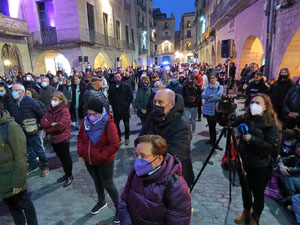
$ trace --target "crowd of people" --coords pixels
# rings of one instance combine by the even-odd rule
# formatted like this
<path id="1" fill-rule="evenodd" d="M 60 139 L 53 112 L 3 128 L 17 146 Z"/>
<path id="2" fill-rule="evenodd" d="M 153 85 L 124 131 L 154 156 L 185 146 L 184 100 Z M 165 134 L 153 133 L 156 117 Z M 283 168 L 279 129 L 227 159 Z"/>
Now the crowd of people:
<path id="1" fill-rule="evenodd" d="M 272 174 L 272 170 L 276 167 L 287 193 L 286 203 L 291 199 L 296 212 L 296 220 L 300 223 L 300 184 L 297 171 L 300 167 L 299 139 L 300 117 L 300 79 L 293 83 L 287 68 L 280 69 L 277 81 L 268 80 L 255 62 L 245 66 L 242 70 L 239 81 L 235 83 L 236 69 L 234 62 L 227 62 L 213 67 L 207 64 L 181 65 L 164 67 L 132 68 L 100 68 L 93 70 L 89 67 L 83 72 L 72 70 L 71 75 L 60 69 L 55 76 L 49 70 L 47 74 L 36 76 L 31 73 L 19 74 L 11 79 L 0 78 L 0 109 L 1 147 L 5 151 L 0 151 L 0 180 L 4 185 L 0 186 L 0 197 L 7 205 L 17 225 L 33 225 L 38 224 L 34 206 L 26 190 L 26 176 L 40 168 L 42 177 L 46 177 L 50 172 L 43 142 L 49 140 L 53 149 L 60 161 L 64 172 L 57 180 L 66 188 L 73 183 L 73 164 L 69 147 L 71 129 L 78 130 L 77 143 L 78 156 L 83 158 L 86 168 L 94 182 L 98 198 L 97 204 L 91 209 L 91 214 L 97 214 L 107 205 L 104 190 L 106 190 L 113 201 L 116 211 L 113 222 L 124 224 L 189 224 L 191 215 L 191 198 L 189 192 L 195 178 L 191 158 L 191 141 L 195 133 L 197 121 L 201 121 L 203 117 L 207 120 L 210 138 L 204 143 L 213 147 L 216 142 L 216 107 L 226 89 L 237 88 L 246 95 L 245 114 L 238 119 L 239 123 L 247 123 L 248 133 L 240 136 L 239 148 L 247 174 L 245 180 L 240 176 L 241 181 L 244 212 L 235 219 L 235 223 L 257 224 L 264 207 L 264 191 Z M 117 188 L 113 181 L 114 159 L 121 144 L 130 145 L 130 120 L 133 109 L 139 118 L 142 126 L 138 138 L 134 143 L 136 150 L 136 160 L 120 198 Z M 123 140 L 120 126 L 121 119 L 125 129 Z M 277 152 L 280 156 L 278 162 L 274 158 Z M 280 135 L 293 132 L 292 136 Z M 215 147 L 222 150 L 220 146 Z"/>

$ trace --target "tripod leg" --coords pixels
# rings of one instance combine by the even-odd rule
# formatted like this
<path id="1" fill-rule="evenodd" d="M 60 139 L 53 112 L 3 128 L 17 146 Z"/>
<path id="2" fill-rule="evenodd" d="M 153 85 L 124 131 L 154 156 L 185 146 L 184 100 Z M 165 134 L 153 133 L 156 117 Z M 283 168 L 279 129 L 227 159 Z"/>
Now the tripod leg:
<path id="1" fill-rule="evenodd" d="M 190 189 L 190 194 L 194 188 L 194 187 L 196 184 L 202 173 L 209 162 L 211 157 L 213 154 L 220 141 L 222 137 L 226 132 L 226 128 L 223 128 L 219 137 L 218 138 L 218 139 L 214 145 L 208 156 L 204 162 L 202 167 L 196 178 L 193 183 Z"/>

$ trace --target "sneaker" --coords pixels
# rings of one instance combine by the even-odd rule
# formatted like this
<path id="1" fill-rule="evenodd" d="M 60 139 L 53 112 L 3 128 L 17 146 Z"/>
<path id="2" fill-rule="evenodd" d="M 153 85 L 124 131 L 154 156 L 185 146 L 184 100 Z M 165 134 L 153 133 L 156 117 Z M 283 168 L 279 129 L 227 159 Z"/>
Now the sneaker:
<path id="1" fill-rule="evenodd" d="M 63 185 L 64 188 L 68 187 L 71 183 L 72 184 L 74 178 L 72 177 L 74 176 L 69 176 L 71 177 L 68 177 Z"/>
<path id="2" fill-rule="evenodd" d="M 45 169 L 41 171 L 41 177 L 46 177 L 49 173 L 49 168 L 45 168 Z"/>
<path id="3" fill-rule="evenodd" d="M 119 218 L 117 214 L 117 212 L 114 217 L 113 223 L 114 222 L 115 224 L 119 224 L 120 222 Z"/>
<path id="4" fill-rule="evenodd" d="M 66 181 L 68 177 L 66 176 L 68 175 L 64 175 L 64 176 L 57 179 L 57 181 L 58 183 Z"/>
<path id="5" fill-rule="evenodd" d="M 129 145 L 129 139 L 125 139 L 125 144 L 126 146 Z"/>
<path id="6" fill-rule="evenodd" d="M 98 203 L 92 208 L 91 213 L 91 214 L 95 215 L 99 213 L 103 208 L 107 207 L 107 203 L 105 202 L 101 204 L 99 203 Z"/>
<path id="7" fill-rule="evenodd" d="M 40 167 L 35 167 L 33 168 L 29 168 L 27 169 L 27 173 L 26 174 L 28 175 L 32 173 L 33 172 L 37 171 L 39 168 Z"/>
<path id="8" fill-rule="evenodd" d="M 200 122 L 201 122 L 201 118 L 198 118 L 197 121 Z"/>

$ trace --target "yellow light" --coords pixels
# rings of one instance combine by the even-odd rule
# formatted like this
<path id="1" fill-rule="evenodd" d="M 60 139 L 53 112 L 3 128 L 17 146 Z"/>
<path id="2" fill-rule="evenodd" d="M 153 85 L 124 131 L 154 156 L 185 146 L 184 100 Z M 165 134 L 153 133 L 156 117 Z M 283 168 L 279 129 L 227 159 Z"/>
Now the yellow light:
<path id="1" fill-rule="evenodd" d="M 7 66 L 11 65 L 11 64 L 10 60 L 4 60 L 3 62 L 5 66 Z"/>

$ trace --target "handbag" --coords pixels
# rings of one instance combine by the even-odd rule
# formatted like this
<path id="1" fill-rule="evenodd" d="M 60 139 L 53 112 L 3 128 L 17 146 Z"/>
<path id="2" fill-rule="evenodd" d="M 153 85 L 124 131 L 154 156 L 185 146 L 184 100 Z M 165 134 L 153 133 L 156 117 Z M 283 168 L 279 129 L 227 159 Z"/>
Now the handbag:
<path id="1" fill-rule="evenodd" d="M 272 177 L 265 189 L 264 194 L 265 197 L 275 200 L 281 200 L 283 197 L 281 193 L 280 187 L 279 186 L 278 181 L 276 176 L 272 176 Z"/>
<path id="2" fill-rule="evenodd" d="M 37 133 L 38 131 L 38 127 L 36 118 L 31 118 L 27 119 L 24 119 L 23 122 L 23 126 L 26 133 L 26 134 L 30 135 L 33 135 Z"/>

